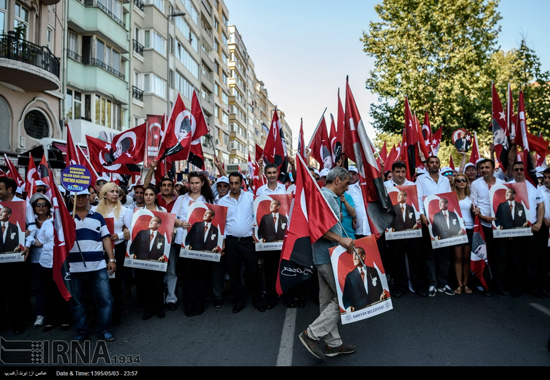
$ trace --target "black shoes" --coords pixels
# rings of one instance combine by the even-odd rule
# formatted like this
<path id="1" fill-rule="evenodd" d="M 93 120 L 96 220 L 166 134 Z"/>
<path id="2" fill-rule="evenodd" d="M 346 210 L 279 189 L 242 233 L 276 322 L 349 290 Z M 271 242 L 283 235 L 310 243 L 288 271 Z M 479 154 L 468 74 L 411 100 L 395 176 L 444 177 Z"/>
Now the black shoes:
<path id="1" fill-rule="evenodd" d="M 177 308 L 177 304 L 175 303 L 171 303 L 171 302 L 166 304 L 167 309 L 171 311 L 175 311 Z"/>
<path id="2" fill-rule="evenodd" d="M 233 309 L 233 313 L 239 313 L 243 308 L 244 310 L 245 306 L 244 304 L 237 304 L 235 305 L 234 305 Z"/>

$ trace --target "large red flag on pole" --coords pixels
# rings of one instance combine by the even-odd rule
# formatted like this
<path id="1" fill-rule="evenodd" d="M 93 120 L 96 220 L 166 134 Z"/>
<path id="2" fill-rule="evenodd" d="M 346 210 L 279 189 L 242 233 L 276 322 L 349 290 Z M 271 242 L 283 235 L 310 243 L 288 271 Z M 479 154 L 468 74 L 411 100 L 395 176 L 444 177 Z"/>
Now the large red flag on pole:
<path id="1" fill-rule="evenodd" d="M 321 168 L 331 169 L 333 165 L 331 151 L 330 147 L 330 143 L 325 120 L 324 115 L 326 108 L 322 115 L 312 136 L 309 144 L 309 148 L 311 152 L 311 156 L 319 163 Z"/>
<path id="2" fill-rule="evenodd" d="M 493 142 L 496 154 L 496 158 L 505 172 L 507 168 L 509 147 L 508 140 L 509 130 L 508 132 L 507 125 L 506 116 L 504 111 L 494 84 L 493 82 L 492 87 L 492 122 Z"/>
<path id="3" fill-rule="evenodd" d="M 471 153 L 470 157 L 469 162 L 475 165 L 477 165 L 477 161 L 481 158 L 481 156 L 479 152 L 479 147 L 477 139 L 477 135 L 475 131 L 474 133 L 474 139 L 471 150 Z"/>
<path id="4" fill-rule="evenodd" d="M 24 188 L 25 182 L 15 167 L 15 166 L 11 161 L 5 153 L 4 155 L 5 163 L 9 170 L 7 174 L 7 176 L 15 180 L 18 187 Z"/>
<path id="5" fill-rule="evenodd" d="M 311 175 L 305 162 L 300 155 L 296 155 L 296 183 L 295 195 L 292 206 L 292 217 L 287 228 L 283 244 L 276 288 L 279 295 L 285 292 L 313 275 L 313 269 L 312 244 L 320 238 L 335 225 L 340 221 L 334 213 L 323 196 L 315 180 Z"/>
<path id="6" fill-rule="evenodd" d="M 306 153 L 305 142 L 304 137 L 303 126 L 303 122 L 301 118 L 300 130 L 298 138 L 298 154 L 306 161 L 307 158 Z"/>
<path id="7" fill-rule="evenodd" d="M 529 143 L 528 128 L 526 122 L 526 118 L 524 100 L 523 93 L 521 90 L 519 94 L 518 111 L 518 118 L 520 129 L 519 127 L 520 136 L 516 135 L 515 142 L 517 146 L 522 148 L 522 160 L 524 164 L 526 172 L 525 175 L 525 179 L 529 181 L 533 186 L 537 187 L 538 185 L 536 177 L 535 167 L 534 166 L 530 156 L 530 148 Z"/>
<path id="8" fill-rule="evenodd" d="M 76 240 L 76 226 L 74 220 L 67 209 L 57 186 L 51 186 L 53 211 L 54 237 L 53 262 L 53 278 L 63 298 L 67 301 L 71 298 L 70 289 L 69 257 L 69 253 Z M 49 176 L 54 184 L 53 174 L 50 169 Z"/>
<path id="9" fill-rule="evenodd" d="M 82 163 L 79 160 L 78 162 L 79 156 L 77 151 L 73 140 L 71 131 L 70 122 L 69 123 L 67 127 L 67 141 L 66 162 L 65 160 L 66 166 L 68 166 Z"/>
<path id="10" fill-rule="evenodd" d="M 191 113 L 192 129 L 193 134 L 189 153 L 187 158 L 190 163 L 204 170 L 204 159 L 200 137 L 207 135 L 210 131 L 209 127 L 203 112 L 198 95 L 194 89 L 192 99 Z"/>
<path id="11" fill-rule="evenodd" d="M 354 155 L 360 179 L 359 179 L 363 197 L 371 230 L 374 235 L 378 239 L 386 228 L 391 224 L 395 217 L 392 204 L 384 185 L 383 175 L 380 171 L 375 159 L 373 146 L 366 132 L 347 79 L 346 80 L 346 121 L 349 127 L 353 141 Z"/>
<path id="12" fill-rule="evenodd" d="M 191 144 L 193 133 L 192 128 L 191 113 L 187 111 L 182 98 L 181 95 L 178 94 L 167 123 L 159 149 L 159 154 L 156 160 L 160 163 L 165 157 L 170 157 L 170 161 L 181 160 L 186 160 L 189 152 L 189 148 Z"/>
<path id="13" fill-rule="evenodd" d="M 288 162 L 286 144 L 284 140 L 284 134 L 278 114 L 277 109 L 275 109 L 273 115 L 271 126 L 266 142 L 263 153 L 264 160 L 270 163 L 274 163 L 278 166 L 279 172 L 279 182 L 284 182 L 287 172 Z"/>

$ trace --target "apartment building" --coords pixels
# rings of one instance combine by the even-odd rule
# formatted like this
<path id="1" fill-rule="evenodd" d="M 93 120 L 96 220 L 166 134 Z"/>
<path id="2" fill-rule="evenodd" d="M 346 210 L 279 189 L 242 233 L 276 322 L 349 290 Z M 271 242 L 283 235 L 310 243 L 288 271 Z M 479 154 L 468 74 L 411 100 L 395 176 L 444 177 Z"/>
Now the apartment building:
<path id="1" fill-rule="evenodd" d="M 17 165 L 17 155 L 40 144 L 43 139 L 57 139 L 62 137 L 62 101 L 63 97 L 62 86 L 63 71 L 64 1 L 56 0 L 0 0 L 0 136 L 0 153 L 5 153 Z M 3 154 L 0 160 L 0 165 L 5 164 Z"/>

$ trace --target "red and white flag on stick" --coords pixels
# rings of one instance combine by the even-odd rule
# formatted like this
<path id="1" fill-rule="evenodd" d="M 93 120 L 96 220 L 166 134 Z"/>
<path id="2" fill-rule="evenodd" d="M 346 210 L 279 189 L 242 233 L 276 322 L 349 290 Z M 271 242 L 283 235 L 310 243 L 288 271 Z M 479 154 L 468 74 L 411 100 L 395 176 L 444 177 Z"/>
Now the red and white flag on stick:
<path id="1" fill-rule="evenodd" d="M 360 177 L 359 181 L 369 221 L 371 231 L 375 236 L 378 239 L 386 228 L 391 224 L 395 217 L 395 213 L 389 196 L 384 186 L 383 175 L 380 171 L 375 159 L 373 146 L 366 132 L 347 79 L 346 80 L 346 124 L 349 130 L 353 140 L 354 158 L 358 171 Z"/>
<path id="2" fill-rule="evenodd" d="M 303 129 L 303 122 L 301 118 L 300 130 L 298 138 L 298 153 L 304 160 L 305 161 L 307 160 L 304 136 Z"/>
<path id="3" fill-rule="evenodd" d="M 319 163 L 321 168 L 331 169 L 333 165 L 329 138 L 326 124 L 324 116 L 325 109 L 312 136 L 311 140 L 309 144 L 309 148 L 311 151 L 311 156 Z"/>
<path id="4" fill-rule="evenodd" d="M 74 165 L 77 164 L 81 164 L 79 160 L 79 156 L 75 145 L 72 136 L 70 121 L 67 127 L 67 143 L 66 148 L 67 146 L 66 157 L 66 166 Z"/>
<path id="5" fill-rule="evenodd" d="M 470 157 L 469 162 L 475 165 L 477 165 L 477 162 L 481 157 L 479 150 L 479 147 L 477 139 L 477 135 L 474 131 L 474 139 L 471 150 L 471 153 Z"/>
<path id="6" fill-rule="evenodd" d="M 431 155 L 433 156 L 437 156 L 439 150 L 442 137 L 442 127 L 441 127 L 432 135 L 431 144 Z"/>
<path id="7" fill-rule="evenodd" d="M 492 122 L 493 142 L 497 159 L 499 162 L 503 170 L 506 171 L 508 162 L 509 143 L 508 141 L 509 132 L 507 128 L 507 124 L 506 115 L 504 111 L 494 84 L 493 82 L 492 87 Z"/>
<path id="8" fill-rule="evenodd" d="M 159 163 L 167 157 L 170 157 L 169 161 L 182 160 L 186 160 L 188 156 L 193 135 L 192 126 L 194 124 L 191 119 L 191 113 L 187 110 L 183 101 L 182 97 L 178 94 L 170 115 L 166 124 L 166 128 L 159 148 L 159 153 L 157 159 Z"/>
<path id="9" fill-rule="evenodd" d="M 201 137 L 207 135 L 210 131 L 209 127 L 203 112 L 198 95 L 194 89 L 193 93 L 191 110 L 192 132 L 193 132 L 191 145 L 187 160 L 192 164 L 204 170 L 204 159 L 201 142 Z"/>
<path id="10" fill-rule="evenodd" d="M 9 170 L 7 174 L 7 176 L 15 180 L 18 187 L 24 188 L 25 184 L 25 182 L 15 167 L 15 166 L 11 161 L 5 153 L 4 155 L 5 163 Z"/>
<path id="11" fill-rule="evenodd" d="M 449 160 L 449 167 L 453 170 L 455 171 L 456 170 L 455 167 L 454 162 L 452 156 L 453 155 L 450 155 Z"/>
<path id="12" fill-rule="evenodd" d="M 487 256 L 487 248 L 484 233 L 480 221 L 479 216 L 475 216 L 474 227 L 472 241 L 472 248 L 471 253 L 470 268 L 479 282 L 481 289 L 486 291 L 489 290 L 488 281 L 491 278 L 490 273 L 489 264 Z"/>
<path id="13" fill-rule="evenodd" d="M 320 189 L 311 175 L 305 162 L 298 154 L 296 160 L 296 183 L 295 195 L 292 206 L 292 217 L 286 231 L 281 254 L 276 288 L 279 295 L 287 291 L 313 275 L 313 269 L 312 244 L 320 238 L 340 221 L 336 216 L 321 193 Z"/>
<path id="14" fill-rule="evenodd" d="M 525 179 L 529 181 L 533 186 L 538 187 L 535 168 L 531 159 L 530 154 L 529 134 L 528 129 L 526 122 L 526 116 L 525 109 L 523 92 L 521 90 L 519 94 L 518 111 L 519 130 L 520 136 L 516 135 L 515 141 L 518 147 L 522 147 L 522 161 L 524 164 L 526 172 L 525 173 Z"/>
<path id="15" fill-rule="evenodd" d="M 278 167 L 279 173 L 279 182 L 284 183 L 287 173 L 288 163 L 286 143 L 282 126 L 278 114 L 277 109 L 275 109 L 273 115 L 271 126 L 263 152 L 264 161 L 271 163 L 275 163 Z"/>
<path id="16" fill-rule="evenodd" d="M 71 298 L 70 289 L 69 253 L 76 241 L 76 226 L 74 220 L 67 209 L 57 186 L 51 186 L 53 211 L 54 237 L 53 260 L 53 278 L 63 298 L 67 301 Z M 49 176 L 54 184 L 53 174 L 50 169 Z"/>

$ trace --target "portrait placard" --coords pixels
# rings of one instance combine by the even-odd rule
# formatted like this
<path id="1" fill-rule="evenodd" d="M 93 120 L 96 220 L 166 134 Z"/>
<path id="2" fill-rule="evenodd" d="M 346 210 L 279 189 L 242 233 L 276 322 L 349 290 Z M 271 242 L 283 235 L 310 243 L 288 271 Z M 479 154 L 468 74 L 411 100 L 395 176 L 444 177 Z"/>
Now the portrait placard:
<path id="1" fill-rule="evenodd" d="M 288 225 L 290 217 L 293 194 L 273 194 L 271 195 L 263 195 L 255 197 L 254 202 L 254 213 L 255 217 L 254 238 L 256 251 L 281 250 Z"/>
<path id="2" fill-rule="evenodd" d="M 180 253 L 180 257 L 217 262 L 221 260 L 221 253 L 225 232 L 225 226 L 227 214 L 227 207 L 199 202 L 193 202 L 188 208 L 187 221 L 192 225 L 184 234 Z"/>
<path id="3" fill-rule="evenodd" d="M 431 195 L 424 197 L 424 207 L 429 219 L 429 230 L 433 249 L 464 244 L 468 242 L 465 226 L 460 207 L 458 198 L 455 192 L 444 193 Z"/>
<path id="4" fill-rule="evenodd" d="M 331 257 L 331 262 L 335 278 L 342 325 L 372 317 L 393 309 L 387 280 L 374 235 L 371 235 L 354 241 L 356 253 L 350 253 L 343 247 L 339 245 L 329 250 Z"/>
<path id="5" fill-rule="evenodd" d="M 452 137 L 452 142 L 458 152 L 468 152 L 472 144 L 472 136 L 467 130 L 463 128 L 459 128 L 453 132 Z"/>
<path id="6" fill-rule="evenodd" d="M 24 251 L 25 239 L 25 228 L 26 202 L 20 201 L 6 201 L 4 202 L 0 202 L 0 220 L 1 230 L 0 263 L 20 262 L 24 262 L 24 256 L 20 253 Z"/>
<path id="7" fill-rule="evenodd" d="M 491 216 L 497 219 L 493 223 L 493 234 L 494 238 L 501 238 L 523 236 L 532 236 L 531 224 L 530 222 L 531 213 L 527 188 L 526 183 L 511 183 L 497 184 L 492 187 L 489 192 L 489 196 L 491 201 Z"/>
<path id="8" fill-rule="evenodd" d="M 155 211 L 144 209 L 137 209 L 134 213 L 132 218 L 131 239 L 127 245 L 127 251 L 124 266 L 135 268 L 166 272 L 172 238 L 172 234 L 175 218 L 174 214 L 159 211 Z"/>
<path id="9" fill-rule="evenodd" d="M 387 187 L 386 189 L 390 197 L 396 216 L 390 227 L 386 228 L 386 240 L 393 240 L 413 238 L 422 236 L 422 229 L 419 220 L 420 218 L 419 205 L 416 186 L 412 185 L 405 186 Z"/>

